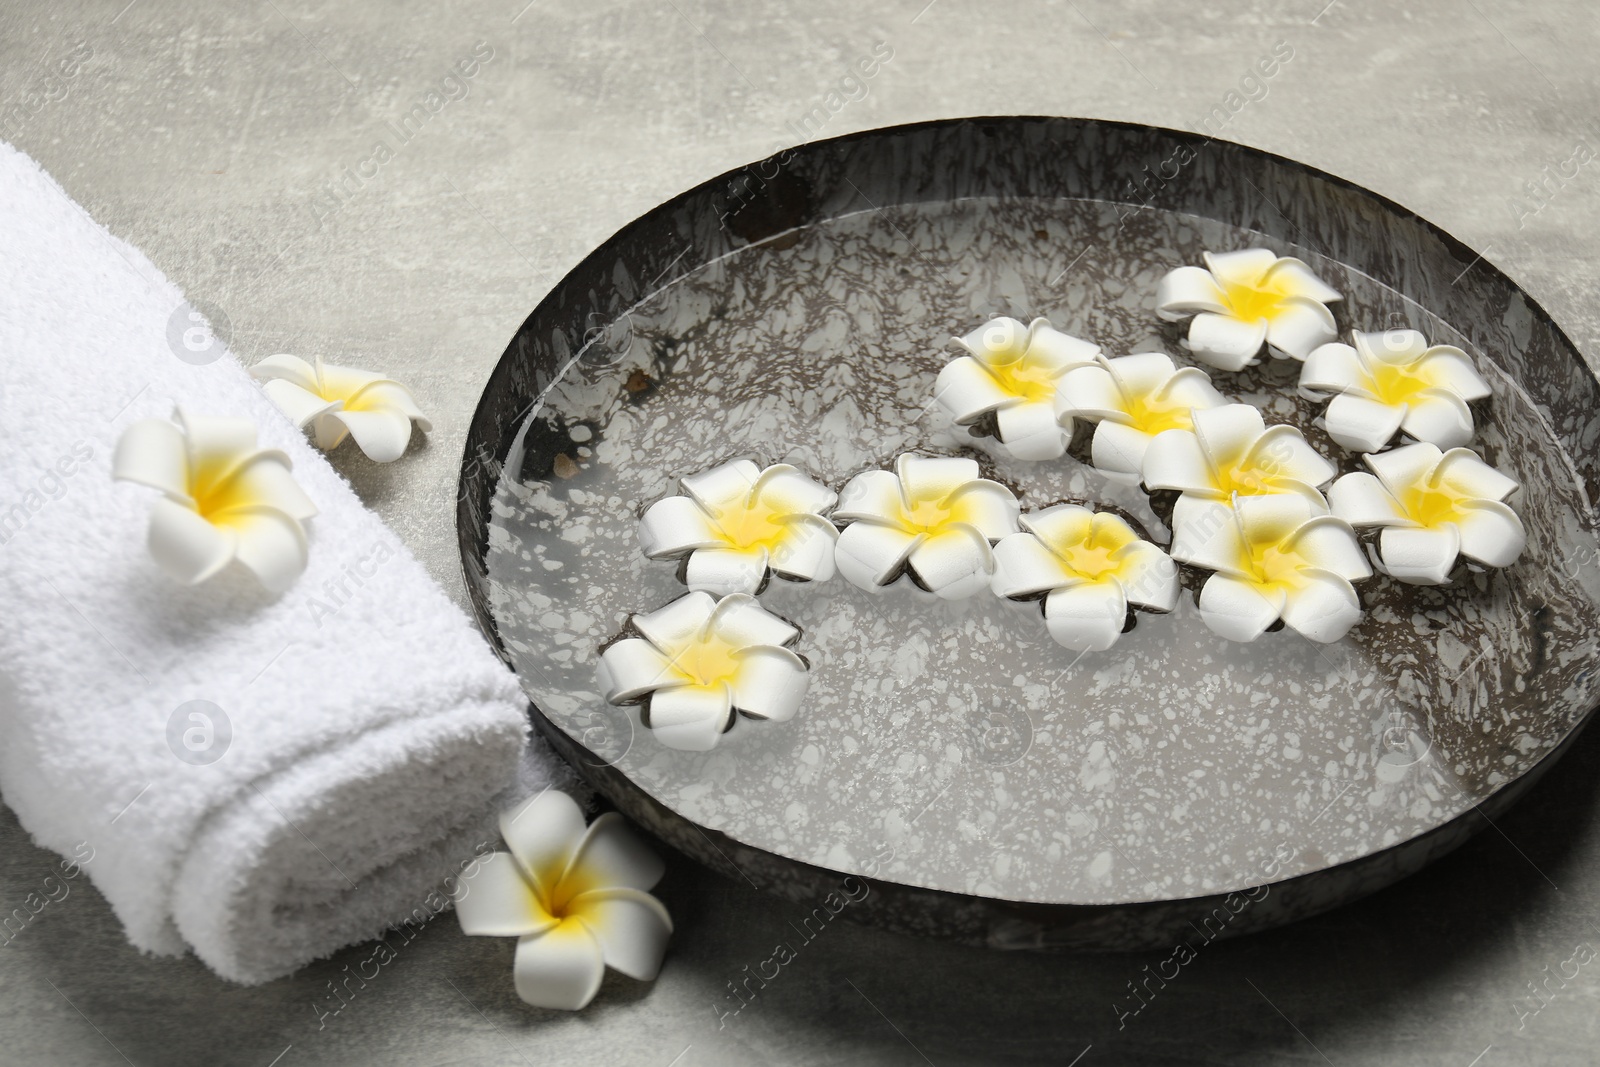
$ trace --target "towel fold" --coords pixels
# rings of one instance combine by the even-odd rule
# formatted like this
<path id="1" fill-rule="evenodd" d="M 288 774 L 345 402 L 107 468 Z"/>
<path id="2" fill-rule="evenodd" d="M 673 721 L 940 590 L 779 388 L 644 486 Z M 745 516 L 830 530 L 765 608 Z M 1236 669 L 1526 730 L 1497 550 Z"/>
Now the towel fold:
<path id="1" fill-rule="evenodd" d="M 270 402 L 174 287 L 140 252 L 102 229 L 26 156 L 0 142 L 0 646 L 0 793 L 38 843 L 80 861 L 140 949 L 163 954 L 191 949 L 220 975 L 243 982 L 262 982 L 410 918 L 476 849 L 494 843 L 491 803 L 516 777 L 526 735 L 526 703 L 512 675 L 397 539 Z M 309 568 L 283 595 L 270 595 L 238 566 L 192 589 L 159 572 L 144 543 L 155 492 L 110 479 L 114 443 L 132 420 L 169 417 L 176 402 L 195 413 L 248 417 L 259 425 L 260 445 L 288 453 L 295 478 L 319 510 L 309 524 Z M 525 773 L 523 789 L 563 775 L 560 763 L 541 746 Z"/>

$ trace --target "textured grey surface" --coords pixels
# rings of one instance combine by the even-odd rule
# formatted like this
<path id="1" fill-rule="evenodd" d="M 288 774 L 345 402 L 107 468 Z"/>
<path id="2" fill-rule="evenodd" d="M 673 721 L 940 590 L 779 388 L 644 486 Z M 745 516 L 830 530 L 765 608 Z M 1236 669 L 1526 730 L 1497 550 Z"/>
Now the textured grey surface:
<path id="1" fill-rule="evenodd" d="M 811 134 L 956 114 L 1080 113 L 1194 128 L 1218 106 L 1210 131 L 1307 161 L 1399 200 L 1486 252 L 1549 309 L 1587 353 L 1600 352 L 1600 318 L 1589 301 L 1600 272 L 1587 239 L 1600 219 L 1593 167 L 1557 176 L 1581 139 L 1594 143 L 1600 15 L 1575 0 L 1535 7 L 1473 0 L 1395 6 L 1349 0 L 1243 4 L 893 2 L 864 15 L 847 3 L 603 2 L 187 5 L 118 0 L 103 4 L 9 5 L 0 15 L 0 134 L 35 156 L 94 214 L 231 322 L 234 348 L 247 360 L 285 349 L 391 371 L 413 384 L 439 427 L 424 447 L 383 469 L 346 450 L 336 462 L 459 599 L 452 498 L 466 419 L 489 368 L 534 301 L 586 250 L 648 207 L 700 180 Z M 1442 864 L 1364 902 L 1276 933 L 1206 946 L 1180 967 L 1164 953 L 1056 958 L 1005 956 L 830 923 L 810 942 L 793 930 L 804 911 L 679 861 L 660 889 L 679 926 L 663 977 L 651 987 L 611 978 L 590 1010 L 576 1017 L 525 1010 L 509 988 L 510 941 L 463 938 L 446 918 L 406 945 L 333 1016 L 328 986 L 373 956 L 366 946 L 259 989 L 226 986 L 192 960 L 143 959 L 126 945 L 105 904 L 80 880 L 0 948 L 0 1061 L 23 1063 L 643 1063 L 1071 1063 L 1178 1063 L 1589 1064 L 1597 1058 L 1600 932 L 1599 735 L 1592 734 L 1510 815 Z M 55 866 L 3 815 L 0 905 L 19 908 Z M 800 950 L 739 1014 L 726 985 L 759 968 L 785 938 Z M 386 130 L 434 88 L 442 94 L 406 141 Z M 494 53 L 460 89 L 444 79 L 482 40 Z M 1282 40 L 1295 55 L 1269 80 L 1245 75 Z M 868 82 L 851 71 L 882 40 L 894 54 Z"/>

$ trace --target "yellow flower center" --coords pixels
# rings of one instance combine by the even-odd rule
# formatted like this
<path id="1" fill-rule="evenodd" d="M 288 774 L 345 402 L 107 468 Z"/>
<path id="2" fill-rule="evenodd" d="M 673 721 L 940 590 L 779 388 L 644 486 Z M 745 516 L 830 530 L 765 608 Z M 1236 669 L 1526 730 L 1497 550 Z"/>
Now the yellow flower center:
<path id="1" fill-rule="evenodd" d="M 714 522 L 715 528 L 731 547 L 746 550 L 757 548 L 774 549 L 793 532 L 790 527 L 778 521 L 781 512 L 758 499 L 746 505 L 737 504 L 722 508 Z"/>
<path id="2" fill-rule="evenodd" d="M 1116 552 L 1139 539 L 1131 527 L 1119 517 L 1108 513 L 1085 516 L 1063 536 L 1041 537 L 1041 541 L 1061 560 L 1066 570 L 1080 577 L 1095 580 L 1118 575 L 1126 568 L 1128 562 L 1114 559 Z"/>
<path id="3" fill-rule="evenodd" d="M 1033 364 L 1015 351 L 994 354 L 984 365 L 1003 390 L 1026 401 L 1035 402 L 1052 398 L 1056 389 L 1056 383 L 1046 368 Z"/>
<path id="4" fill-rule="evenodd" d="M 1178 401 L 1164 400 L 1154 396 L 1125 396 L 1131 426 L 1147 434 L 1153 435 L 1169 429 L 1193 430 L 1191 407 Z"/>
<path id="5" fill-rule="evenodd" d="M 690 642 L 677 650 L 670 660 L 670 669 L 690 685 L 710 688 L 731 681 L 741 665 L 734 654 L 735 648 L 712 633 Z"/>
<path id="6" fill-rule="evenodd" d="M 1263 277 L 1250 282 L 1232 280 L 1222 283 L 1224 302 L 1232 316 L 1243 321 L 1272 320 L 1281 311 L 1286 299 L 1294 294 L 1284 280 Z"/>
<path id="7" fill-rule="evenodd" d="M 1401 503 L 1408 516 L 1425 527 L 1432 528 L 1447 523 L 1459 521 L 1461 514 L 1459 503 L 1464 498 L 1444 487 L 1421 484 L 1405 490 L 1401 496 Z"/>
<path id="8" fill-rule="evenodd" d="M 1377 362 L 1367 371 L 1367 386 L 1380 402 L 1392 406 L 1409 402 L 1422 390 L 1432 387 L 1436 383 L 1415 364 L 1396 364 Z"/>
<path id="9" fill-rule="evenodd" d="M 1250 577 L 1256 584 L 1267 590 L 1288 590 L 1304 584 L 1300 572 L 1308 563 L 1299 553 L 1284 550 L 1281 542 L 1247 542 L 1240 556 L 1239 570 Z"/>

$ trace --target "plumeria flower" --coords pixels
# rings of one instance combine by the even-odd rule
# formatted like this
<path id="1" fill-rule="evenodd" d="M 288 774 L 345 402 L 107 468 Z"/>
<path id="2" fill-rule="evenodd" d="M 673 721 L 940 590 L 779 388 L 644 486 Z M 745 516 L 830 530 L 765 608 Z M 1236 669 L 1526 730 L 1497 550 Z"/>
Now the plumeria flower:
<path id="1" fill-rule="evenodd" d="M 686 556 L 685 580 L 690 589 L 722 594 L 737 592 L 757 593 L 771 572 L 789 580 L 825 580 L 833 576 L 836 527 L 820 515 L 835 503 L 835 494 L 790 465 L 780 464 L 761 469 L 743 458 L 680 480 L 687 495 L 667 497 L 650 506 L 640 520 L 639 535 L 645 555 L 653 559 Z"/>
<path id="2" fill-rule="evenodd" d="M 992 414 L 998 439 L 1013 456 L 1030 461 L 1062 457 L 1074 430 L 1058 387 L 1063 374 L 1094 359 L 1099 347 L 1054 329 L 1042 316 L 1026 326 L 1012 317 L 997 318 L 952 342 L 966 352 L 944 365 L 936 381 L 935 398 L 958 425 L 969 425 Z"/>
<path id="3" fill-rule="evenodd" d="M 349 434 L 368 457 L 376 462 L 390 462 L 402 456 L 409 442 L 413 424 L 428 433 L 433 427 L 417 405 L 409 390 L 401 383 L 367 371 L 324 364 L 319 356 L 312 365 L 288 353 L 268 356 L 250 368 L 251 375 L 262 381 L 267 396 L 300 428 L 311 427 L 317 448 L 333 450 Z"/>
<path id="4" fill-rule="evenodd" d="M 895 471 L 870 470 L 857 475 L 842 489 L 833 517 L 850 523 L 841 531 L 836 548 L 837 567 L 846 579 L 861 588 L 877 591 L 908 575 L 915 584 L 946 599 L 964 599 L 988 588 L 995 568 L 990 543 L 1018 531 L 1019 504 L 1009 488 L 981 477 L 977 461 L 962 457 L 929 458 L 906 453 L 898 457 Z"/>
<path id="5" fill-rule="evenodd" d="M 1487 567 L 1508 567 L 1517 560 L 1525 546 L 1526 534 L 1518 515 L 1502 501 L 1519 486 L 1517 482 L 1491 467 L 1466 447 L 1442 451 L 1433 444 L 1421 442 L 1364 457 L 1373 474 L 1357 472 L 1340 477 L 1327 492 L 1334 515 L 1356 527 L 1382 527 L 1378 548 L 1380 566 L 1389 575 L 1409 584 L 1445 584 L 1460 555 Z"/>
<path id="6" fill-rule="evenodd" d="M 739 592 L 719 599 L 697 590 L 653 612 L 632 617 L 641 637 L 628 637 L 609 645 L 600 656 L 599 683 L 608 701 L 614 704 L 645 702 L 642 720 L 667 747 L 691 751 L 710 751 L 741 714 L 751 719 L 782 722 L 794 717 L 810 682 L 807 662 L 787 647 L 797 639 L 800 630 L 764 609 L 753 597 Z"/>
<path id="7" fill-rule="evenodd" d="M 1320 497 L 1310 490 L 1236 498 L 1232 502 L 1184 496 L 1175 503 L 1172 557 L 1214 571 L 1202 588 L 1198 602 L 1201 616 L 1211 630 L 1234 641 L 1252 642 L 1278 620 L 1314 642 L 1332 642 L 1343 636 L 1361 618 L 1361 607 L 1352 583 L 1371 574 L 1353 530 L 1345 521 L 1322 513 Z"/>
<path id="8" fill-rule="evenodd" d="M 1196 359 L 1227 371 L 1237 371 L 1256 362 L 1264 343 L 1273 357 L 1304 360 L 1316 346 L 1333 340 L 1337 334 L 1334 319 L 1326 304 L 1343 298 L 1296 258 L 1281 258 L 1262 248 L 1218 254 L 1204 253 L 1206 269 L 1184 265 L 1166 274 L 1157 287 L 1157 314 L 1166 321 L 1177 321 L 1192 315 L 1187 342 Z"/>
<path id="9" fill-rule="evenodd" d="M 1176 564 L 1157 545 L 1138 537 L 1128 523 L 1116 515 L 1064 503 L 1020 517 L 1025 531 L 1007 536 L 994 545 L 996 568 L 991 587 L 999 597 L 1019 598 L 1044 593 L 1043 610 L 1049 631 L 1058 644 L 1078 652 L 1110 649 L 1124 630 L 1130 603 L 1166 613 L 1175 607 L 1180 590 Z"/>
<path id="10" fill-rule="evenodd" d="M 258 449 L 256 425 L 249 419 L 194 415 L 177 408 L 172 421 L 151 418 L 130 424 L 118 441 L 113 460 L 113 477 L 147 486 L 165 494 L 152 507 L 147 546 L 162 571 L 187 586 L 214 576 L 235 560 L 249 570 L 270 592 L 282 592 L 304 571 L 308 561 L 308 543 L 303 523 L 318 511 L 293 479 L 290 459 L 282 451 Z"/>
<path id="11" fill-rule="evenodd" d="M 1307 359 L 1300 378 L 1300 388 L 1310 396 L 1333 395 L 1324 419 L 1330 436 L 1347 449 L 1365 452 L 1379 451 L 1399 432 L 1446 449 L 1471 443 L 1475 424 L 1468 403 L 1490 396 L 1490 390 L 1462 349 L 1446 345 L 1429 346 L 1423 333 L 1407 329 L 1370 333 L 1352 331 L 1353 345 L 1330 343 L 1316 348 Z"/>
<path id="12" fill-rule="evenodd" d="M 1144 457 L 1144 478 L 1147 489 L 1166 489 L 1226 502 L 1236 497 L 1276 493 L 1320 488 L 1332 479 L 1337 469 L 1310 446 L 1298 428 L 1284 424 L 1267 427 L 1260 411 L 1250 404 L 1229 404 L 1192 412 L 1193 430 L 1174 429 L 1161 432 L 1150 442 Z"/>
<path id="13" fill-rule="evenodd" d="M 510 852 L 494 852 L 478 862 L 476 873 L 462 879 L 454 893 L 457 918 L 465 935 L 518 936 L 513 968 L 515 988 L 521 1000 L 541 1008 L 577 1010 L 586 1006 L 597 993 L 607 966 L 632 978 L 648 982 L 657 976 L 673 926 L 665 907 L 648 892 L 663 876 L 664 866 L 615 813 L 603 814 L 587 827 L 577 803 L 564 793 L 548 790 L 503 813 L 498 824 Z"/>
<path id="14" fill-rule="evenodd" d="M 1149 352 L 1108 359 L 1099 358 L 1095 363 L 1071 370 L 1060 383 L 1070 415 L 1098 421 L 1091 443 L 1092 465 L 1106 472 L 1138 480 L 1142 476 L 1145 453 L 1152 437 L 1168 429 L 1192 430 L 1191 410 L 1222 405 L 1225 401 L 1204 371 L 1192 367 L 1177 369 L 1165 353 Z"/>

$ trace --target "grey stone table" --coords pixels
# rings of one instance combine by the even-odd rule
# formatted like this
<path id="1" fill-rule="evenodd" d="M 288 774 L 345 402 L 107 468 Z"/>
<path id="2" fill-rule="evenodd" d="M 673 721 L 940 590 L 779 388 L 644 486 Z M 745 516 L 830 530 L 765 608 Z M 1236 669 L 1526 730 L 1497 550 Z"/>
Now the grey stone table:
<path id="1" fill-rule="evenodd" d="M 35 156 L 99 219 L 143 249 L 219 320 L 246 361 L 283 350 L 384 369 L 413 384 L 438 428 L 398 464 L 376 468 L 351 451 L 337 457 L 359 490 L 460 600 L 452 493 L 468 416 L 489 369 L 526 311 L 586 251 L 637 214 L 689 185 L 801 139 L 952 114 L 1075 113 L 1197 129 L 1298 158 L 1387 194 L 1474 244 L 1542 301 L 1588 354 L 1599 353 L 1596 169 L 1569 163 L 1598 133 L 1600 13 L 1578 0 L 1519 6 L 1504 0 L 1295 0 L 1199 4 L 897 0 L 880 5 L 699 0 L 465 0 L 454 2 L 13 3 L 0 10 L 0 135 Z M 793 932 L 803 910 L 675 858 L 660 891 L 679 926 L 662 978 L 647 986 L 614 977 L 578 1016 L 527 1010 L 511 991 L 509 940 L 463 938 L 448 917 L 425 929 L 334 1015 L 328 985 L 372 952 L 356 948 L 265 987 L 228 986 L 195 961 L 141 958 L 93 889 L 79 883 L 0 948 L 0 1062 L 33 1064 L 598 1063 L 677 1067 L 722 1063 L 1391 1064 L 1469 1067 L 1597 1062 L 1600 994 L 1600 733 L 1591 732 L 1520 806 L 1432 869 L 1363 902 L 1278 932 L 1209 945 L 1165 983 L 1146 980 L 1167 955 L 1009 956 L 830 923 L 747 1004 L 728 991 Z M 0 911 L 20 905 L 56 862 L 0 811 Z M 1252 68 L 1275 50 L 1293 55 L 1264 80 Z M 856 63 L 875 52 L 882 61 L 869 80 Z"/>

